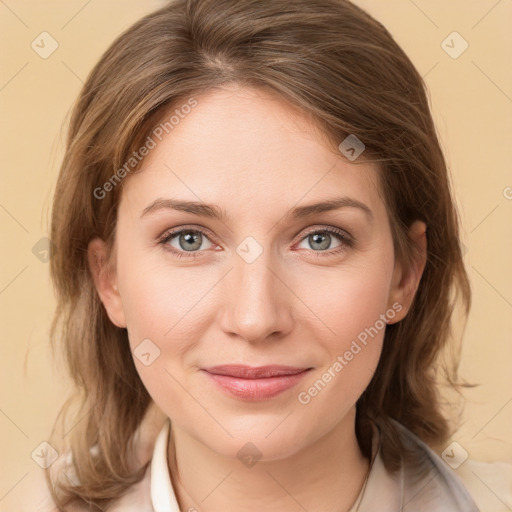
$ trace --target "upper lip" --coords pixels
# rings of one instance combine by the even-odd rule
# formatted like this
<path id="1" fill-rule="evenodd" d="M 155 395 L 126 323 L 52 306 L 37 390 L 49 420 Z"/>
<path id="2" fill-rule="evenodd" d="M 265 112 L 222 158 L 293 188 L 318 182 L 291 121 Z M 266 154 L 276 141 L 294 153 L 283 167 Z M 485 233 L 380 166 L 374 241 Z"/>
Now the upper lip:
<path id="1" fill-rule="evenodd" d="M 244 365 L 221 365 L 203 368 L 203 370 L 213 374 L 229 376 L 249 379 L 264 378 L 297 374 L 310 369 L 306 367 L 297 367 L 278 365 L 271 365 L 255 367 Z"/>

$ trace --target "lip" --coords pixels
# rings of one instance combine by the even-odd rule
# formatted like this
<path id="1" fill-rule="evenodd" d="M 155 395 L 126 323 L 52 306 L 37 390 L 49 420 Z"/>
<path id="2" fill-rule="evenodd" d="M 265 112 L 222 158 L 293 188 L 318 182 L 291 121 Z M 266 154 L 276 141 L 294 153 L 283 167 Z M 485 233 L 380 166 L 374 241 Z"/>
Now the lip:
<path id="1" fill-rule="evenodd" d="M 222 365 L 202 369 L 203 372 L 222 390 L 231 396 L 241 399 L 248 400 L 263 400 L 271 398 L 280 394 L 296 385 L 312 368 L 297 367 L 277 365 L 273 365 L 254 367 L 243 365 Z"/>

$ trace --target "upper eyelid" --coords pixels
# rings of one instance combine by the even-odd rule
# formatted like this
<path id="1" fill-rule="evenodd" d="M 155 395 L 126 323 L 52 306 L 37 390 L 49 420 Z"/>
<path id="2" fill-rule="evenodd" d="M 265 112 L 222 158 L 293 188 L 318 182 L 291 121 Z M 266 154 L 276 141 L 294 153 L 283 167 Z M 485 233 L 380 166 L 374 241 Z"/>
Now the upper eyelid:
<path id="1" fill-rule="evenodd" d="M 173 237 L 185 231 L 195 231 L 200 232 L 203 234 L 209 235 L 214 238 L 211 231 L 206 228 L 202 227 L 197 227 L 179 226 L 181 227 L 167 229 L 160 235 L 156 238 L 161 239 L 169 237 Z"/>
<path id="2" fill-rule="evenodd" d="M 345 229 L 332 226 L 324 226 L 322 227 L 318 227 L 306 228 L 305 235 L 304 233 L 303 238 L 307 236 L 312 233 L 319 232 L 324 232 L 324 231 L 329 233 L 341 235 L 346 234 L 346 236 L 352 238 L 352 235 L 346 230 Z"/>

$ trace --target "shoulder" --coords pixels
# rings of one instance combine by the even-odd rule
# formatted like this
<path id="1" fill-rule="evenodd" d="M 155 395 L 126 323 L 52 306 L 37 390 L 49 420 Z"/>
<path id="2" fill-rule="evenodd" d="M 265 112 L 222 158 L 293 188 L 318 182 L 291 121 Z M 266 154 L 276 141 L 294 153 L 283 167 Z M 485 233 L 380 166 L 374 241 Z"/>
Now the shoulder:
<path id="1" fill-rule="evenodd" d="M 458 466 L 454 470 L 467 488 L 471 493 L 475 501 L 482 511 L 494 510 L 496 511 L 509 509 L 511 505 L 506 505 L 512 503 L 512 463 L 503 461 L 486 462 L 468 458 Z"/>
<path id="2" fill-rule="evenodd" d="M 431 448 L 412 432 L 398 422 L 394 421 L 404 442 L 412 455 L 408 459 L 404 458 L 401 472 L 402 504 L 405 510 L 436 512 L 480 512 L 470 493 L 461 480 L 456 474 Z"/>

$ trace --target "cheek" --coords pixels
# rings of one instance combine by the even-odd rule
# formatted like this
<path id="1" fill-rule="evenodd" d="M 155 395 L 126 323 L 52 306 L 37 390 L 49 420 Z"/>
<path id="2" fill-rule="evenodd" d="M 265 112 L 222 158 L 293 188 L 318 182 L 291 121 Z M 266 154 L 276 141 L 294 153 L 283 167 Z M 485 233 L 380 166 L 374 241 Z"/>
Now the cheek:
<path id="1" fill-rule="evenodd" d="M 183 329 L 194 315 L 193 305 L 200 301 L 208 282 L 206 275 L 201 276 L 187 268 L 173 267 L 165 262 L 158 248 L 150 251 L 141 249 L 129 251 L 125 249 L 123 253 L 120 246 L 118 264 L 118 272 L 123 308 L 125 313 L 128 330 L 132 344 L 136 344 L 139 339 L 153 338 L 161 343 L 168 339 L 176 336 L 176 332 Z"/>
<path id="2" fill-rule="evenodd" d="M 195 311 L 192 307 L 200 298 L 202 291 L 196 286 L 191 286 L 188 274 L 181 269 L 172 269 L 133 254 L 119 261 L 118 274 L 120 287 L 130 346 L 136 369 L 145 387 L 155 402 L 167 412 L 187 410 L 187 396 L 180 384 L 183 380 L 182 370 L 183 356 L 193 343 L 194 333 L 190 330 L 194 324 L 194 315 Z"/>
<path id="3" fill-rule="evenodd" d="M 129 341 L 136 368 L 148 392 L 158 404 L 171 403 L 175 410 L 180 410 L 181 404 L 184 394 L 180 385 L 194 368 L 190 366 L 187 355 L 204 336 L 204 331 L 211 322 L 210 316 L 215 309 L 206 307 L 208 301 L 205 296 L 219 278 L 206 267 L 201 271 L 196 268 L 171 266 L 161 257 L 153 257 L 147 253 L 125 250 L 118 259 L 118 276 Z M 146 366 L 147 360 L 138 356 L 150 352 L 152 363 Z"/>
<path id="4" fill-rule="evenodd" d="M 358 266 L 349 266 L 337 269 L 332 272 L 316 275 L 314 282 L 315 286 L 301 287 L 301 294 L 305 297 L 305 301 L 318 316 L 328 334 L 329 345 L 332 351 L 343 349 L 348 342 L 375 324 L 387 310 L 392 273 L 392 262 L 384 258 L 374 261 L 370 261 Z M 382 328 L 380 320 L 378 325 Z"/>

